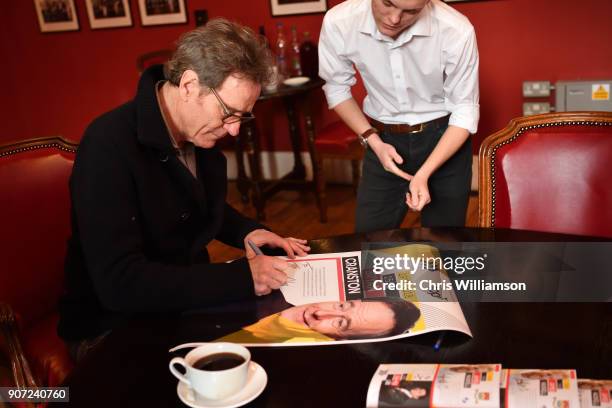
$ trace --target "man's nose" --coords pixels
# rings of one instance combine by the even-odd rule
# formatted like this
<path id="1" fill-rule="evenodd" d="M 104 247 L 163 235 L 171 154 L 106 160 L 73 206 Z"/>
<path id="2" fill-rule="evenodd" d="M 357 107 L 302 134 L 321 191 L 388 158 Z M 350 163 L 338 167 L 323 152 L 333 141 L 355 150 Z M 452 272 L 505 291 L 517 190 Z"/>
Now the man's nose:
<path id="1" fill-rule="evenodd" d="M 240 122 L 235 122 L 237 123 L 224 124 L 223 127 L 231 136 L 236 136 L 239 134 L 240 126 Z"/>
<path id="2" fill-rule="evenodd" d="M 343 316 L 343 312 L 339 311 L 331 310 L 325 310 L 319 309 L 321 310 L 317 310 L 314 314 L 317 319 L 320 320 L 335 318 Z"/>
<path id="3" fill-rule="evenodd" d="M 392 11 L 390 14 L 390 22 L 392 25 L 396 25 L 400 23 L 402 12 L 401 10 L 395 10 L 397 11 Z"/>

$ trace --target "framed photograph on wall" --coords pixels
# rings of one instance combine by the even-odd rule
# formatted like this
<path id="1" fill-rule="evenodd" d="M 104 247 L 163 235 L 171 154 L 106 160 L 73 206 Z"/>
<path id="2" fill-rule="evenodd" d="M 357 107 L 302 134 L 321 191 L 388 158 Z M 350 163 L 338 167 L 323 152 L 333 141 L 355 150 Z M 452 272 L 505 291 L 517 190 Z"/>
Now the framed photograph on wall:
<path id="1" fill-rule="evenodd" d="M 121 27 L 128 27 L 132 25 L 132 21 L 131 16 L 129 2 L 128 0 L 85 0 L 88 15 L 91 28 L 94 29 Z"/>
<path id="2" fill-rule="evenodd" d="M 320 13 L 327 11 L 327 0 L 270 0 L 271 10 L 273 17 L 280 16 Z"/>
<path id="3" fill-rule="evenodd" d="M 74 0 L 34 0 L 34 2 L 41 32 L 53 32 L 72 31 L 79 30 L 78 17 L 76 11 Z"/>
<path id="4" fill-rule="evenodd" d="M 138 0 L 141 22 L 143 26 L 173 24 L 187 23 L 187 13 L 185 4 L 185 0 Z"/>

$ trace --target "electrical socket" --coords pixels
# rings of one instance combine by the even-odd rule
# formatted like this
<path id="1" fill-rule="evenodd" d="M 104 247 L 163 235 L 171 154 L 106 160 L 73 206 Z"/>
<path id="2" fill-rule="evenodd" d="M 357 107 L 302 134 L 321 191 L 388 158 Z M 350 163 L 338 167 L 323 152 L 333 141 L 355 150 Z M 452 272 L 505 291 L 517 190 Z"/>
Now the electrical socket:
<path id="1" fill-rule="evenodd" d="M 550 96 L 550 92 L 552 88 L 549 81 L 523 81 L 523 97 L 546 97 Z"/>
<path id="2" fill-rule="evenodd" d="M 526 116 L 549 113 L 551 112 L 551 108 L 550 103 L 546 102 L 529 102 L 527 103 L 523 103 L 523 115 Z"/>

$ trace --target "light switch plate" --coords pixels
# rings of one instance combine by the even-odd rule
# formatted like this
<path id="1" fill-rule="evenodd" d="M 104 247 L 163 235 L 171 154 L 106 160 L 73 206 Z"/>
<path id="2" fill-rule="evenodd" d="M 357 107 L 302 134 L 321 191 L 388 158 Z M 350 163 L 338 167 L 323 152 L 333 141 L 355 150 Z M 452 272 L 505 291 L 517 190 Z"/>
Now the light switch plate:
<path id="1" fill-rule="evenodd" d="M 523 81 L 523 96 L 528 98 L 531 97 L 546 97 L 550 96 L 551 89 L 551 85 L 549 81 Z"/>

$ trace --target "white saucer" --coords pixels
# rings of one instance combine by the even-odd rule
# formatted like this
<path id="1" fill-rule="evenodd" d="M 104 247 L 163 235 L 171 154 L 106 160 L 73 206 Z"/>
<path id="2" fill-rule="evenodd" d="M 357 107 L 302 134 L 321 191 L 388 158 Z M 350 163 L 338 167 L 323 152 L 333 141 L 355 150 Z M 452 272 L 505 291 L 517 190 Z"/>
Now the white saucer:
<path id="1" fill-rule="evenodd" d="M 250 402 L 260 395 L 267 385 L 267 375 L 264 369 L 260 365 L 255 362 L 251 361 L 249 367 L 247 381 L 243 389 L 234 395 L 220 400 L 211 400 L 201 396 L 193 391 L 190 387 L 181 381 L 178 382 L 177 391 L 179 397 L 182 402 L 187 405 L 194 408 L 233 408 L 241 406 Z"/>
<path id="2" fill-rule="evenodd" d="M 295 77 L 289 78 L 283 81 L 283 84 L 290 86 L 299 86 L 304 84 L 310 80 L 310 78 L 302 76 L 298 76 L 300 77 Z"/>

